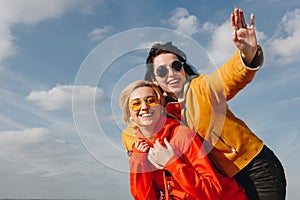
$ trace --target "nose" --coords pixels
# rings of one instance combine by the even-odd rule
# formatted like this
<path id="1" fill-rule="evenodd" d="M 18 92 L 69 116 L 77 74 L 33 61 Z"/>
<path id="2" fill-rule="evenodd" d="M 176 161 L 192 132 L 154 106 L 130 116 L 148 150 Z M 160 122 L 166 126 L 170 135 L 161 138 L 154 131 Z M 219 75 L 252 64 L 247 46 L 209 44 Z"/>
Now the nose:
<path id="1" fill-rule="evenodd" d="M 174 75 L 176 72 L 172 67 L 168 67 L 168 74 L 166 75 L 170 76 Z"/>
<path id="2" fill-rule="evenodd" d="M 143 102 L 142 100 L 141 110 L 145 110 L 149 109 L 149 107 L 147 103 L 145 103 L 147 102 L 143 100 Z"/>

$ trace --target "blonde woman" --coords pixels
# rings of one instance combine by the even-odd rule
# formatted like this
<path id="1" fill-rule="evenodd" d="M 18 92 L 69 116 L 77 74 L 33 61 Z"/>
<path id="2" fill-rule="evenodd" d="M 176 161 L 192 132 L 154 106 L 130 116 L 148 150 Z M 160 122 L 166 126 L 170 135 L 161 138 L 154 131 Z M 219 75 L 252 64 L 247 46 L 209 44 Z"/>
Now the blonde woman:
<path id="1" fill-rule="evenodd" d="M 234 178 L 225 177 L 216 171 L 211 164 L 209 159 L 202 147 L 202 143 L 199 136 L 190 129 L 174 119 L 166 118 L 164 114 L 164 98 L 159 88 L 155 84 L 145 81 L 136 81 L 125 88 L 121 94 L 120 105 L 122 109 L 125 123 L 132 122 L 131 127 L 134 132 L 132 136 L 135 141 L 130 156 L 130 189 L 134 199 L 147 199 L 151 200 L 160 199 L 199 199 L 203 200 L 207 199 L 211 200 L 226 199 L 230 200 L 234 199 L 245 200 L 247 199 L 244 189 L 238 185 Z"/>

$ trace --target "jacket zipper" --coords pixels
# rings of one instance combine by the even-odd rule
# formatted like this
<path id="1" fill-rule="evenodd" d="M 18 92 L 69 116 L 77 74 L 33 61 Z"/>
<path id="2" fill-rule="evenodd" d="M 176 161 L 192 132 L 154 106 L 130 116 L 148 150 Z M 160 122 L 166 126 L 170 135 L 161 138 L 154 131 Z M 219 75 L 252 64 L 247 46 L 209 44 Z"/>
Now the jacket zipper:
<path id="1" fill-rule="evenodd" d="M 220 137 L 222 136 L 217 133 L 212 129 L 211 132 L 220 139 L 221 142 L 226 146 L 234 153 L 238 153 L 236 149 L 236 148 L 233 147 L 226 142 L 222 137 Z"/>

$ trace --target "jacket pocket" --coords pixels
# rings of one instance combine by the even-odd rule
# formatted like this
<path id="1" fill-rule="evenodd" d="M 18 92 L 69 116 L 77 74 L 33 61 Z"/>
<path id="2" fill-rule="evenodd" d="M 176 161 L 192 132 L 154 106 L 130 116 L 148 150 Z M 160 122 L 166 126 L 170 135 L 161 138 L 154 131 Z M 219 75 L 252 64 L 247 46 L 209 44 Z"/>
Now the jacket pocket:
<path id="1" fill-rule="evenodd" d="M 217 139 L 218 140 L 219 140 L 219 144 L 222 144 L 223 147 L 221 147 L 223 150 L 225 146 L 225 150 L 226 149 L 230 152 L 238 154 L 236 153 L 238 153 L 235 147 L 226 142 L 224 138 L 221 138 L 223 137 L 212 129 L 211 132 Z M 216 145 L 215 143 L 217 149 L 222 150 L 220 149 L 219 149 L 217 143 L 218 145 L 218 142 L 216 142 Z"/>

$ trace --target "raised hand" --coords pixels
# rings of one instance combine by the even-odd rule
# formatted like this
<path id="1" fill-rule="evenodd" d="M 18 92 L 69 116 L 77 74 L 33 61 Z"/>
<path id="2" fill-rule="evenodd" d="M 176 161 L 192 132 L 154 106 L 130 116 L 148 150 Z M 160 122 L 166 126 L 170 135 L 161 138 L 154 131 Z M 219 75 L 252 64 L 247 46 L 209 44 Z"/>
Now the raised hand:
<path id="1" fill-rule="evenodd" d="M 241 52 L 242 57 L 246 65 L 249 66 L 255 56 L 257 49 L 257 40 L 254 28 L 254 14 L 252 13 L 250 17 L 250 23 L 249 27 L 248 27 L 244 17 L 244 13 L 242 9 L 235 8 L 233 13 L 231 15 L 231 24 L 233 32 L 232 39 L 236 46 Z"/>

